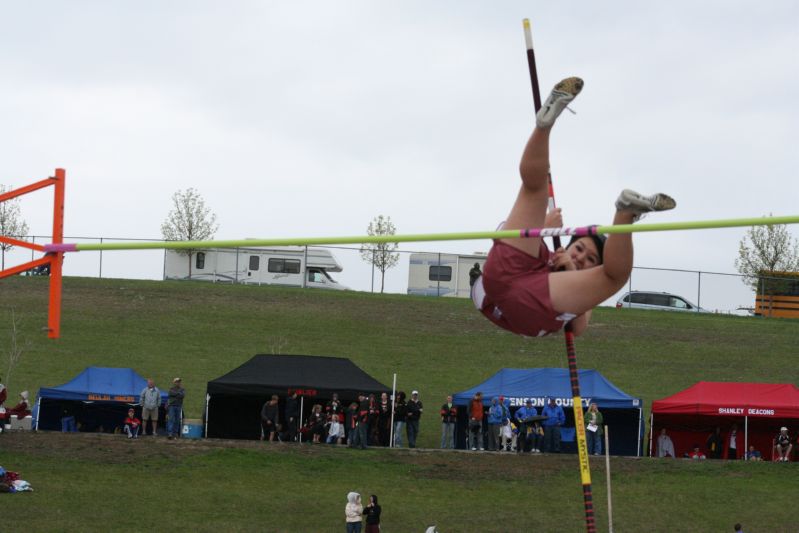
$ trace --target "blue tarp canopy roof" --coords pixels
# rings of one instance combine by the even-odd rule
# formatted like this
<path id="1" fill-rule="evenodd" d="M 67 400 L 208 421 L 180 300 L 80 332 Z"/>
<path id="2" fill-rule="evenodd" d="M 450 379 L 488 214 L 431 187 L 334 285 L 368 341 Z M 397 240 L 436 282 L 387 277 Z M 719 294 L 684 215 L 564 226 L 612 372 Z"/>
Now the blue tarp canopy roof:
<path id="1" fill-rule="evenodd" d="M 147 386 L 147 380 L 132 369 L 125 368 L 87 367 L 84 371 L 67 383 L 51 388 L 41 388 L 37 396 L 43 399 L 137 403 L 142 390 Z M 167 399 L 168 393 L 161 390 L 162 401 Z"/>
<path id="2" fill-rule="evenodd" d="M 530 398 L 536 407 L 544 406 L 547 398 L 555 398 L 561 405 L 570 406 L 572 402 L 572 394 L 568 369 L 561 368 L 548 368 L 520 369 L 504 368 L 479 385 L 453 395 L 453 404 L 465 407 L 477 391 L 482 392 L 484 404 L 489 404 L 492 397 L 501 395 L 510 400 L 512 406 L 521 406 Z M 595 370 L 578 370 L 581 397 L 585 405 L 591 402 L 597 403 L 600 409 L 631 408 L 638 409 L 642 407 L 642 401 L 625 393 Z"/>

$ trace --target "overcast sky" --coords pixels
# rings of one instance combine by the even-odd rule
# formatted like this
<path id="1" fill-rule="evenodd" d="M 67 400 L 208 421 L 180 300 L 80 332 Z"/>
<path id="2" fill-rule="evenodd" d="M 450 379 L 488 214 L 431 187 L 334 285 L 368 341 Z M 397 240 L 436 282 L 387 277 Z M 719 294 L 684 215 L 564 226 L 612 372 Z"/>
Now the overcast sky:
<path id="1" fill-rule="evenodd" d="M 543 93 L 564 76 L 580 75 L 586 88 L 553 130 L 551 159 L 556 195 L 568 225 L 609 224 L 614 200 L 621 188 L 667 192 L 679 201 L 676 211 L 651 217 L 651 223 L 799 213 L 797 186 L 799 110 L 799 4 L 793 1 L 568 2 L 367 1 L 221 2 L 187 1 L 8 2 L 0 10 L 0 183 L 15 188 L 50 175 L 57 166 L 67 169 L 66 235 L 158 239 L 174 191 L 195 187 L 219 218 L 218 238 L 361 235 L 377 214 L 390 215 L 400 234 L 490 230 L 506 217 L 519 185 L 517 161 L 534 121 L 521 20 L 531 18 Z M 636 235 L 636 266 L 731 272 L 743 229 Z M 128 277 L 159 277 L 162 267 L 159 253 L 104 253 L 104 272 Z M 23 214 L 33 234 L 50 234 L 50 198 L 41 192 L 23 204 Z M 369 289 L 368 269 L 354 253 L 341 252 L 342 281 L 357 289 Z M 404 244 L 404 249 L 464 252 L 487 251 L 489 242 Z M 79 258 L 67 257 L 66 274 L 93 275 L 99 255 Z M 404 292 L 407 286 L 407 256 L 387 277 L 388 291 Z M 744 291 L 734 303 L 747 304 L 748 294 L 737 280 L 720 292 Z M 638 285 L 634 288 L 671 290 L 664 280 Z"/>

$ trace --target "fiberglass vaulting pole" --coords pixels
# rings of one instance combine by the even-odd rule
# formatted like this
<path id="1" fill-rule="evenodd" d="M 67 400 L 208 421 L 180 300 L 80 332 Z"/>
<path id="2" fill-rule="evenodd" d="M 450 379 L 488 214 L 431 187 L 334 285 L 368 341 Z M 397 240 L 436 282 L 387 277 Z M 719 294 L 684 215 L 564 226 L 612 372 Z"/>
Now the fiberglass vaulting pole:
<path id="1" fill-rule="evenodd" d="M 573 409 L 578 449 L 578 453 L 583 494 L 586 529 L 588 533 L 596 533 L 596 528 L 592 497 L 592 488 L 581 397 L 580 393 L 574 334 L 570 323 L 565 326 L 565 338 L 571 387 L 573 399 Z M 531 30 L 529 19 L 524 19 L 523 24 L 524 26 L 528 63 L 536 113 L 541 108 L 541 100 Z M 549 209 L 555 209 L 554 190 L 550 172 L 548 177 Z M 556 235 L 553 239 L 555 249 L 560 248 L 560 239 Z"/>

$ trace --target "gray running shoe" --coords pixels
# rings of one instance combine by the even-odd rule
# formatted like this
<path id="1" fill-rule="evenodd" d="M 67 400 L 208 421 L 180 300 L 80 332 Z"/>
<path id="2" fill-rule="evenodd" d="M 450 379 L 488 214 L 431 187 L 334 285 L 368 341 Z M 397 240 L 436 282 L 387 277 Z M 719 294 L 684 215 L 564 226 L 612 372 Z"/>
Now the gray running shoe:
<path id="1" fill-rule="evenodd" d="M 676 201 L 668 195 L 661 193 L 657 193 L 650 196 L 646 196 L 626 188 L 620 194 L 616 201 L 615 206 L 618 211 L 626 211 L 634 213 L 634 222 L 640 220 L 647 212 L 671 210 L 676 206 Z"/>
<path id="2" fill-rule="evenodd" d="M 563 80 L 555 85 L 551 93 L 536 115 L 536 124 L 538 128 L 550 128 L 563 110 L 580 92 L 584 84 L 583 80 L 577 77 L 571 77 Z"/>

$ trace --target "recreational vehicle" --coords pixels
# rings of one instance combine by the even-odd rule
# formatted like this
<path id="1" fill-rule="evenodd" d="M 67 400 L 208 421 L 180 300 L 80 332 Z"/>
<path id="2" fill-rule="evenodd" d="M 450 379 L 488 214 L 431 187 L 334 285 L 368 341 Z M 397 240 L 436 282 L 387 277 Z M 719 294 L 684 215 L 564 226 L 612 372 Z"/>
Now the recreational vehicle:
<path id="1" fill-rule="evenodd" d="M 342 268 L 330 251 L 325 249 L 287 246 L 287 247 L 219 249 L 207 249 L 194 253 L 190 257 L 172 250 L 167 250 L 165 255 L 164 280 L 197 280 L 228 283 L 265 284 L 347 290 L 348 288 L 335 281 L 328 273 L 333 272 L 341 272 Z"/>
<path id="2" fill-rule="evenodd" d="M 463 255 L 440 253 L 414 253 L 410 255 L 408 294 L 415 295 L 446 296 L 466 298 L 470 297 L 470 278 L 469 273 L 476 263 L 479 264 L 481 271 L 487 258 L 486 254 Z"/>

